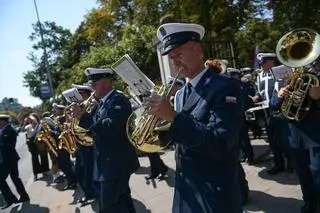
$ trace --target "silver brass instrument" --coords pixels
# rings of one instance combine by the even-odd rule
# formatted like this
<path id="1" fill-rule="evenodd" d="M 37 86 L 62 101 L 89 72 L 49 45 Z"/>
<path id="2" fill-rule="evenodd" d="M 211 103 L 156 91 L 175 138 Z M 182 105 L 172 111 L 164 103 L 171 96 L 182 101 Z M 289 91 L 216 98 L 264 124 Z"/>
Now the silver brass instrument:
<path id="1" fill-rule="evenodd" d="M 281 111 L 286 118 L 290 120 L 300 121 L 307 114 L 310 109 L 312 102 L 311 98 L 308 95 L 309 89 L 313 86 L 319 86 L 319 81 L 313 70 L 306 67 L 305 66 L 310 64 L 318 58 L 320 54 L 320 37 L 318 33 L 310 29 L 303 28 L 294 30 L 284 35 L 279 41 L 276 48 L 277 57 L 280 62 L 285 65 L 293 68 L 293 74 L 289 82 L 289 95 L 285 97 L 281 106 Z"/>
<path id="2" fill-rule="evenodd" d="M 162 140 L 161 137 L 159 138 L 160 133 L 164 133 L 165 130 L 169 129 L 171 123 L 164 120 L 160 119 L 155 116 L 148 113 L 148 109 L 144 108 L 145 107 L 140 107 L 134 111 L 129 117 L 127 121 L 127 134 L 131 143 L 132 143 L 134 147 L 143 152 L 157 152 L 167 147 L 172 141 L 166 140 Z M 156 92 L 161 96 L 163 96 L 169 99 L 170 94 L 171 96 L 171 91 L 180 73 L 177 73 L 173 82 L 170 87 L 164 85 Z"/>

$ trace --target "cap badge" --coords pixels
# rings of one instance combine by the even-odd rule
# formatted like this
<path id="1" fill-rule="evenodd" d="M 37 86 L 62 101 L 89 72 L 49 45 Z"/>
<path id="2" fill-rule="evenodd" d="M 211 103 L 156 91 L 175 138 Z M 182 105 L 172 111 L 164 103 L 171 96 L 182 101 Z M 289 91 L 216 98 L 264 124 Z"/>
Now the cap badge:
<path id="1" fill-rule="evenodd" d="M 163 28 L 165 27 L 161 27 L 159 30 L 162 36 L 165 36 L 167 33 L 165 29 Z"/>

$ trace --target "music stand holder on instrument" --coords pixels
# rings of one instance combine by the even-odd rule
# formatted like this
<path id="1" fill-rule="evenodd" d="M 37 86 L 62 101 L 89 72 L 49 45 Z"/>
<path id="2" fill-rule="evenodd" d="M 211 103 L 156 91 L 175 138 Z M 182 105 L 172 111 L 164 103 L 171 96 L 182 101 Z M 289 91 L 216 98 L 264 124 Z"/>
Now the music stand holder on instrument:
<path id="1" fill-rule="evenodd" d="M 121 77 L 124 82 L 128 84 L 134 94 L 139 97 L 140 96 L 145 96 L 149 95 L 155 84 L 143 73 L 133 61 L 130 57 L 129 55 L 125 54 L 125 55 L 112 65 L 111 68 Z"/>
<path id="2" fill-rule="evenodd" d="M 73 88 L 66 90 L 62 92 L 62 94 L 69 103 L 79 103 L 84 100 L 83 99 L 82 97 L 76 88 Z"/>

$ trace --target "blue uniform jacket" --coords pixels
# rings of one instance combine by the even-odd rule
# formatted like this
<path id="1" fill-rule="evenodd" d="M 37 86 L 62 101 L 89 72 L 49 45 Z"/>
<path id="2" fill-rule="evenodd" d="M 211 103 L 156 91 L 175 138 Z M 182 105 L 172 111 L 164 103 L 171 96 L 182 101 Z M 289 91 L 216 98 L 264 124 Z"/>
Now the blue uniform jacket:
<path id="1" fill-rule="evenodd" d="M 301 148 L 301 141 L 303 141 L 302 147 L 309 148 L 316 147 L 320 146 L 320 139 L 319 128 L 317 124 L 320 118 L 320 101 L 312 101 L 312 104 L 310 110 L 302 120 L 298 122 L 289 120 L 288 121 L 290 132 L 289 136 L 290 146 L 293 148 Z M 275 89 L 270 102 L 270 107 L 275 110 L 280 110 L 283 99 L 279 98 L 276 90 Z"/>
<path id="2" fill-rule="evenodd" d="M 173 213 L 193 213 L 197 212 L 206 213 L 238 213 L 242 212 L 240 197 L 238 152 L 239 152 L 239 138 L 240 132 L 243 122 L 243 111 L 240 82 L 238 80 L 216 74 L 209 68 L 208 68 L 184 105 L 181 102 L 184 92 L 184 87 L 176 93 L 176 115 L 170 129 L 170 137 L 176 144 L 176 173 L 175 192 L 173 204 Z"/>
<path id="3" fill-rule="evenodd" d="M 79 123 L 80 126 L 91 131 L 94 142 L 94 180 L 99 181 L 112 181 L 127 178 L 134 172 L 136 171 L 139 166 L 139 162 L 134 148 L 130 143 L 127 137 L 126 130 L 126 122 L 132 111 L 130 102 L 123 94 L 114 90 L 106 100 L 91 114 L 87 113 L 82 116 Z"/>
<path id="4" fill-rule="evenodd" d="M 16 144 L 17 136 L 18 135 L 16 130 L 9 124 L 4 127 L 0 134 L 0 152 L 2 160 L 1 160 L 3 165 L 10 166 L 12 162 L 14 165 L 20 158 L 15 148 Z"/>
<path id="5" fill-rule="evenodd" d="M 244 110 L 248 110 L 250 108 L 254 106 L 254 105 L 253 101 L 251 97 L 255 96 L 256 93 L 254 88 L 252 84 L 253 83 L 247 82 L 242 82 L 241 80 L 241 85 L 243 98 L 244 104 Z"/>

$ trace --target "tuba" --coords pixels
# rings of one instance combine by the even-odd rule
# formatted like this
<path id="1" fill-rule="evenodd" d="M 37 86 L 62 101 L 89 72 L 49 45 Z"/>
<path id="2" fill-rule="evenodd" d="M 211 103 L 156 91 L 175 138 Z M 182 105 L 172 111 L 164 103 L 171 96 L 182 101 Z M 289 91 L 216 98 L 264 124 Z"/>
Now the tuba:
<path id="1" fill-rule="evenodd" d="M 140 151 L 145 152 L 157 152 L 164 149 L 170 145 L 171 141 L 165 139 L 166 130 L 168 130 L 171 124 L 171 123 L 164 120 L 160 119 L 155 116 L 148 113 L 148 109 L 144 107 L 140 107 L 131 113 L 127 121 L 126 129 L 128 137 L 133 146 Z M 172 89 L 180 73 L 177 73 L 173 82 L 170 87 L 164 85 L 159 88 L 157 92 L 159 95 L 168 98 L 171 94 Z"/>
<path id="2" fill-rule="evenodd" d="M 289 120 L 300 121 L 307 114 L 311 107 L 312 101 L 308 95 L 309 90 L 311 87 L 319 85 L 319 81 L 313 69 L 305 67 L 315 61 L 320 56 L 320 37 L 318 33 L 310 29 L 303 28 L 294 30 L 284 35 L 279 41 L 276 48 L 276 54 L 279 61 L 283 64 L 293 69 L 293 74 L 289 80 L 288 88 L 289 90 L 289 95 L 285 97 L 281 106 L 282 114 Z"/>

